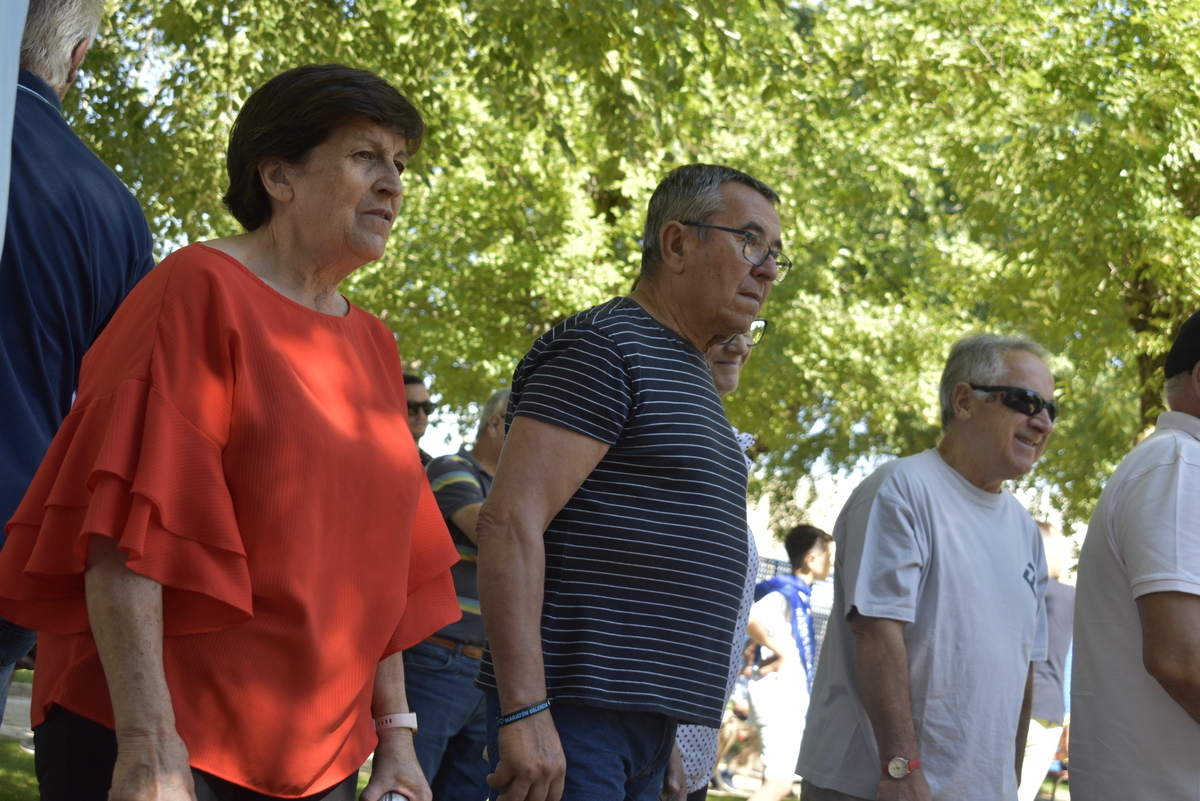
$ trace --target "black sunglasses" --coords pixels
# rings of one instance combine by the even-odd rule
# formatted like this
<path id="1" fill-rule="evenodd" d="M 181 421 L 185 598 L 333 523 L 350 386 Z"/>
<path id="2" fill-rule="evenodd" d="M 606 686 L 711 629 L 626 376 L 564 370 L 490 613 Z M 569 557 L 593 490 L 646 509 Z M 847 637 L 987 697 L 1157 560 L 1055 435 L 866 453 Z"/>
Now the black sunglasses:
<path id="1" fill-rule="evenodd" d="M 1034 391 L 1022 388 L 1009 386 L 989 386 L 971 385 L 972 389 L 988 393 L 995 392 L 1000 393 L 1000 400 L 1007 407 L 1031 417 L 1039 414 L 1044 407 L 1047 411 L 1049 419 L 1052 423 L 1056 421 L 1058 414 L 1058 404 L 1054 401 L 1048 401 Z"/>
<path id="2" fill-rule="evenodd" d="M 418 402 L 414 401 L 407 401 L 408 413 L 410 416 L 414 415 L 419 411 L 424 411 L 427 416 L 431 415 L 436 407 L 432 401 L 427 400 Z"/>

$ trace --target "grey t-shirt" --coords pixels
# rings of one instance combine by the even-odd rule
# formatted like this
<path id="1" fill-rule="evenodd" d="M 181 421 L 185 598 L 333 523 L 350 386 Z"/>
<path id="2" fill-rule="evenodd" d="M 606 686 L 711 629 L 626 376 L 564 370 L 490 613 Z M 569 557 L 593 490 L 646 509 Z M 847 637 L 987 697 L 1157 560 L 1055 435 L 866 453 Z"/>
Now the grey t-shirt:
<path id="1" fill-rule="evenodd" d="M 833 533 L 837 544 L 834 605 L 816 674 L 798 772 L 817 786 L 873 799 L 884 761 L 900 754 L 880 755 L 858 690 L 855 645 L 846 617 L 855 608 L 862 615 L 904 621 L 914 722 L 922 766 L 936 801 L 1011 801 L 1016 798 L 1015 739 L 1030 661 L 1045 659 L 1046 633 L 1044 594 L 1048 577 L 1040 531 L 1024 507 L 1009 492 L 991 493 L 974 486 L 946 463 L 935 449 L 883 465 L 856 489 L 840 514 Z"/>

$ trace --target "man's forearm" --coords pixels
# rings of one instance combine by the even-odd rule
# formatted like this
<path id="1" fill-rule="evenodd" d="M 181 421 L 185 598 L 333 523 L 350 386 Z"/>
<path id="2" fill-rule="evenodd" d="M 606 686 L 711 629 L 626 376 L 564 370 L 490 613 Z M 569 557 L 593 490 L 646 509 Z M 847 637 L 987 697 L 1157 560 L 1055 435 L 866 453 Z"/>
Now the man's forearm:
<path id="1" fill-rule="evenodd" d="M 478 585 L 482 616 L 492 657 L 502 713 L 507 714 L 547 698 L 541 632 L 545 569 L 544 531 L 557 513 L 561 510 L 608 450 L 608 445 L 578 433 L 518 415 L 510 427 L 491 492 L 481 508 L 475 528 L 478 536 Z"/>
<path id="2" fill-rule="evenodd" d="M 1136 599 L 1142 628 L 1143 646 L 1143 665 L 1148 672 L 1192 719 L 1200 723 L 1200 628 L 1200 596 L 1176 592 L 1162 592 L 1143 595 Z"/>
<path id="3" fill-rule="evenodd" d="M 1015 769 L 1018 785 L 1021 780 L 1023 765 L 1023 759 L 1026 747 L 1031 716 L 1033 697 L 1033 665 L 1031 661 L 1029 668 L 1016 735 Z"/>
<path id="4" fill-rule="evenodd" d="M 478 587 L 483 620 L 492 657 L 502 713 L 509 713 L 547 698 L 540 625 L 543 599 L 545 555 L 541 531 L 533 532 L 508 515 L 496 521 L 489 517 L 486 508 L 479 521 Z"/>
<path id="5" fill-rule="evenodd" d="M 906 647 L 903 638 L 903 622 L 856 615 L 850 623 L 856 642 L 857 680 L 864 707 L 872 723 L 881 760 L 885 762 L 898 756 L 911 760 L 919 756 L 912 715 Z"/>
<path id="6" fill-rule="evenodd" d="M 97 535 L 91 538 L 85 582 L 86 601 L 91 629 L 110 690 L 118 741 L 128 738 L 149 739 L 175 734 L 175 719 L 163 665 L 162 586 L 153 580 L 133 572 L 125 564 L 125 555 L 111 539 Z"/>

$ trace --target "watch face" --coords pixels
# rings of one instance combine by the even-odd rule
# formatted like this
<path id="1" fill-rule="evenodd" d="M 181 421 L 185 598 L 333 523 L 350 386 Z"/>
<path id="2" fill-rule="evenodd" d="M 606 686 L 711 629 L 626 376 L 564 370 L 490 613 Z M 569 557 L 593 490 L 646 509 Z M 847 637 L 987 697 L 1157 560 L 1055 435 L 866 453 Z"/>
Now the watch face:
<path id="1" fill-rule="evenodd" d="M 891 777 L 898 779 L 905 777 L 910 772 L 907 760 L 902 757 L 894 757 L 888 764 L 888 772 Z"/>

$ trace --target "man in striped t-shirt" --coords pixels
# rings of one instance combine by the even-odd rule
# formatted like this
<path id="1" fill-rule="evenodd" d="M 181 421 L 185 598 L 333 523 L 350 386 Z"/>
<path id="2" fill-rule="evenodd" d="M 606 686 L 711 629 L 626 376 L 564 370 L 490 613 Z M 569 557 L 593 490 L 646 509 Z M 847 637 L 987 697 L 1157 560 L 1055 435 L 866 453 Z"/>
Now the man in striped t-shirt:
<path id="1" fill-rule="evenodd" d="M 504 799 L 656 799 L 679 721 L 718 726 L 725 697 L 729 653 L 746 572 L 745 464 L 711 378 L 704 354 L 708 346 L 749 329 L 788 260 L 780 255 L 778 197 L 769 187 L 741 172 L 713 165 L 691 165 L 673 171 L 653 193 L 647 219 L 641 278 L 634 292 L 573 316 L 539 339 L 517 368 L 508 409 L 509 433 L 491 493 L 480 515 L 479 589 L 488 640 L 478 682 L 489 695 L 489 753 L 494 772 L 489 781 Z"/>

